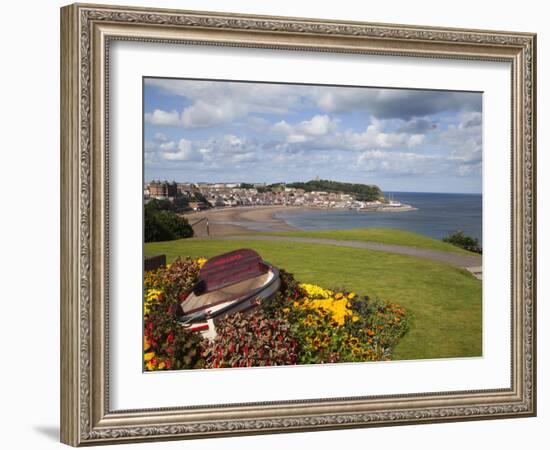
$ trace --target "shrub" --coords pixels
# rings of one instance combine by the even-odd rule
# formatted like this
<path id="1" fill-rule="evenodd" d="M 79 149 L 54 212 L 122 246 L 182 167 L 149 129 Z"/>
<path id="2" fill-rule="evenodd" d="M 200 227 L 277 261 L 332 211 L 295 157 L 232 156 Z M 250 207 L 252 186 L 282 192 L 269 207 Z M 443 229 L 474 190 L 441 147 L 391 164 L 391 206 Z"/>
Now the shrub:
<path id="1" fill-rule="evenodd" d="M 411 314 L 399 305 L 379 299 L 371 299 L 367 296 L 363 297 L 356 297 L 351 300 L 351 308 L 353 312 L 352 320 L 348 321 L 346 325 L 348 332 L 362 343 L 367 344 L 372 351 L 372 353 L 365 355 L 367 360 L 372 360 L 368 357 L 373 356 L 376 360 L 385 359 L 391 359 L 393 350 L 402 337 L 408 332 L 410 328 Z"/>
<path id="2" fill-rule="evenodd" d="M 196 282 L 205 259 L 178 258 L 172 264 L 154 271 L 146 272 L 144 282 L 144 370 L 266 366 L 323 363 L 377 361 L 391 359 L 394 348 L 410 327 L 410 315 L 396 303 L 359 296 L 344 289 L 330 290 L 311 284 L 299 284 L 290 273 L 281 269 L 281 289 L 275 296 L 261 302 L 261 306 L 245 313 L 238 313 L 216 320 L 217 337 L 212 342 L 202 338 L 200 333 L 189 333 L 175 318 L 175 309 Z"/>
<path id="3" fill-rule="evenodd" d="M 408 330 L 409 324 L 405 317 L 405 311 L 398 305 L 378 300 L 369 302 L 368 297 L 360 298 L 354 293 L 343 291 L 332 291 L 315 285 L 303 284 L 299 286 L 306 292 L 307 296 L 291 303 L 293 308 L 286 308 L 288 318 L 293 325 L 292 329 L 298 340 L 301 350 L 299 364 L 344 362 L 375 361 L 390 359 L 394 347 L 398 341 Z"/>
<path id="4" fill-rule="evenodd" d="M 443 241 L 466 250 L 471 251 L 478 253 L 482 252 L 478 239 L 465 235 L 463 231 L 459 230 L 445 238 L 442 239 Z"/>
<path id="5" fill-rule="evenodd" d="M 200 353 L 202 338 L 200 334 L 187 331 L 176 318 L 175 309 L 180 300 L 197 280 L 201 262 L 197 260 L 179 258 L 167 267 L 146 273 L 144 279 L 144 354 L 144 370 L 153 370 L 201 368 L 203 364 Z"/>
<path id="6" fill-rule="evenodd" d="M 281 268 L 280 273 L 281 286 L 278 293 L 272 297 L 261 302 L 261 308 L 267 318 L 280 318 L 285 307 L 289 306 L 289 302 L 296 300 L 305 296 L 305 292 L 294 278 L 292 274 L 282 269 Z"/>
<path id="7" fill-rule="evenodd" d="M 152 201 L 145 205 L 144 212 L 144 222 L 145 227 L 144 234 L 144 238 L 145 242 L 165 241 L 191 237 L 193 236 L 193 230 L 186 219 L 167 209 L 159 209 L 158 201 Z"/>
<path id="8" fill-rule="evenodd" d="M 236 313 L 219 320 L 216 324 L 217 337 L 214 341 L 204 343 L 202 356 L 205 360 L 205 367 L 210 368 L 291 365 L 296 364 L 298 359 L 298 343 L 292 334 L 290 324 L 284 319 L 270 319 L 265 316 L 261 309 L 257 308 L 247 313 Z"/>

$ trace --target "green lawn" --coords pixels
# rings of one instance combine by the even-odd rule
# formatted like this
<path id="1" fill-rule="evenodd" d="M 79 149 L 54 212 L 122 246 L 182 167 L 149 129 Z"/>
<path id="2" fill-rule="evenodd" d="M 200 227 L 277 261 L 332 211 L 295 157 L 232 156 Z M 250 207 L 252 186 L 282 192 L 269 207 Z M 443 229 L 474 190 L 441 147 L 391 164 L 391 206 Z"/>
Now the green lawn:
<path id="1" fill-rule="evenodd" d="M 462 254 L 475 254 L 447 243 L 418 234 L 406 231 L 395 229 L 387 229 L 367 228 L 365 229 L 333 230 L 313 231 L 271 232 L 261 233 L 271 235 L 297 237 L 303 237 L 358 241 L 376 242 L 385 244 L 409 246 Z"/>
<path id="2" fill-rule="evenodd" d="M 382 298 L 402 305 L 415 315 L 412 328 L 399 344 L 394 355 L 396 359 L 415 359 L 476 356 L 481 356 L 481 328 L 482 324 L 481 283 L 466 271 L 447 265 L 412 257 L 375 251 L 318 244 L 309 244 L 292 242 L 199 240 L 183 239 L 183 240 L 145 244 L 145 255 L 166 254 L 169 262 L 178 256 L 207 257 L 239 248 L 252 248 L 259 252 L 265 260 L 294 274 L 297 279 L 303 282 L 314 283 L 327 288 L 344 287 L 359 294 Z"/>

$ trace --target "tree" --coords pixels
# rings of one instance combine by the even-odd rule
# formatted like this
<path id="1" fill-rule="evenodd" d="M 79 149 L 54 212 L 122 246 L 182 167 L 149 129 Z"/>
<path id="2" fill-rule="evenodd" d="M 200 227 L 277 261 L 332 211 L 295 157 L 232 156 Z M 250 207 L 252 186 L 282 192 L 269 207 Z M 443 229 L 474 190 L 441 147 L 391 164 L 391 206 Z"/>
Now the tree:
<path id="1" fill-rule="evenodd" d="M 445 238 L 442 239 L 443 241 L 464 249 L 478 253 L 482 252 L 478 239 L 465 235 L 463 231 L 459 230 Z"/>
<path id="2" fill-rule="evenodd" d="M 193 230 L 186 219 L 177 215 L 172 211 L 157 209 L 157 205 L 151 202 L 144 207 L 145 223 L 145 231 L 144 236 L 145 242 L 150 242 L 165 241 L 191 237 L 193 236 Z"/>
<path id="3" fill-rule="evenodd" d="M 167 199 L 151 199 L 146 203 L 145 208 L 150 210 L 154 210 L 161 211 L 159 210 L 174 211 L 176 209 L 172 201 L 171 201 Z"/>

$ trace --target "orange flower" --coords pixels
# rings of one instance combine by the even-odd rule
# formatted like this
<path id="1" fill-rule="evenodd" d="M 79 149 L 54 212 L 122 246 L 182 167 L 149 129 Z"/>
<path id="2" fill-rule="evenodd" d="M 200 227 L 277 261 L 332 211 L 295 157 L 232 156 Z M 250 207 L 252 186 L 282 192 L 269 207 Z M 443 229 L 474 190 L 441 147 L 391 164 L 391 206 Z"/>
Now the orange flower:
<path id="1" fill-rule="evenodd" d="M 149 341 L 145 335 L 144 337 L 144 345 L 143 343 L 144 347 L 143 350 L 145 351 L 149 350 L 151 346 Z"/>

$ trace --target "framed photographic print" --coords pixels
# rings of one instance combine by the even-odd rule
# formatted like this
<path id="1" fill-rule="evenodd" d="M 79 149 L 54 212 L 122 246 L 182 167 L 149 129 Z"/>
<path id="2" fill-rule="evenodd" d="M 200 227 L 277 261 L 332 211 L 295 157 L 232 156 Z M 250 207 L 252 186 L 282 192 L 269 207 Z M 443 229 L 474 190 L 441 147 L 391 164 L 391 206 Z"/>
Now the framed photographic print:
<path id="1" fill-rule="evenodd" d="M 534 34 L 120 7 L 73 4 L 61 9 L 62 313 L 62 399 L 61 440 L 71 446 L 114 443 L 528 416 L 536 415 L 535 286 L 535 134 L 536 38 Z"/>

